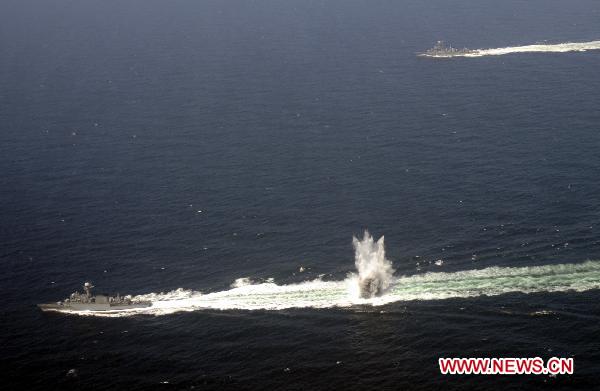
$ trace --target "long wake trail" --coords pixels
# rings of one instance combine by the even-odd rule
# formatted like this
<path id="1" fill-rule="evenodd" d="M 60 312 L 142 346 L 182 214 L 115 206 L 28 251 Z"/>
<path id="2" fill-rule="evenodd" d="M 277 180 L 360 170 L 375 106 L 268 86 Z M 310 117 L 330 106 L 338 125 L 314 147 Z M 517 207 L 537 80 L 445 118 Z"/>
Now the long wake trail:
<path id="1" fill-rule="evenodd" d="M 581 263 L 520 267 L 491 267 L 483 269 L 452 272 L 431 272 L 412 276 L 394 277 L 391 263 L 385 257 L 382 238 L 377 242 L 366 232 L 362 240 L 354 239 L 357 273 L 351 273 L 345 280 L 331 281 L 313 280 L 294 284 L 280 285 L 273 282 L 253 283 L 247 278 L 238 279 L 229 290 L 207 293 L 190 290 L 180 289 L 165 293 L 156 293 L 134 296 L 131 300 L 147 300 L 152 302 L 151 307 L 111 311 L 71 311 L 81 315 L 112 317 L 139 315 L 163 315 L 186 311 L 211 310 L 280 310 L 292 308 L 341 308 L 362 305 L 378 306 L 396 302 L 494 296 L 514 292 L 522 293 L 584 291 L 600 288 L 600 261 L 592 260 Z M 369 288 L 375 284 L 382 291 L 372 292 L 364 284 L 365 279 L 369 281 Z"/>
<path id="2" fill-rule="evenodd" d="M 578 52 L 583 52 L 593 50 L 600 50 L 600 40 L 594 40 L 596 41 L 580 42 L 569 42 L 553 44 L 534 44 L 530 45 L 482 49 L 466 49 L 464 53 L 452 53 L 451 55 L 441 54 L 440 55 L 423 53 L 422 56 L 427 57 L 439 58 L 456 57 L 471 57 L 496 56 L 520 53 L 555 53 Z"/>

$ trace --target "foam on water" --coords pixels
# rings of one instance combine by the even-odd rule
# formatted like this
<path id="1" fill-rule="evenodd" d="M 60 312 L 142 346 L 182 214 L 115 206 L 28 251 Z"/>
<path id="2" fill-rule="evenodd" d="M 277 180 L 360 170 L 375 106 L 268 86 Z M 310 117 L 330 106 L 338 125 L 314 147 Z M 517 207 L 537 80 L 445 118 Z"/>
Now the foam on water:
<path id="1" fill-rule="evenodd" d="M 153 302 L 151 307 L 108 312 L 90 311 L 71 312 L 84 315 L 115 317 L 143 314 L 162 315 L 185 311 L 211 310 L 281 310 L 291 308 L 325 308 L 367 305 L 377 306 L 395 302 L 423 300 L 437 300 L 499 295 L 511 292 L 519 293 L 582 291 L 600 288 L 600 261 L 587 261 L 582 263 L 549 265 L 525 267 L 491 267 L 483 269 L 452 272 L 433 272 L 411 276 L 391 277 L 391 263 L 385 259 L 382 238 L 376 243 L 370 235 L 366 234 L 362 241 L 355 240 L 357 274 L 351 273 L 346 280 L 338 281 L 323 281 L 319 279 L 294 284 L 278 285 L 271 280 L 261 283 L 254 283 L 248 278 L 242 278 L 235 281 L 231 289 L 209 293 L 180 289 L 165 293 L 153 293 L 136 296 L 132 300 L 147 300 Z M 386 277 L 386 289 L 382 295 L 369 298 L 362 298 L 359 289 L 361 277 L 364 273 Z"/>
<path id="2" fill-rule="evenodd" d="M 252 310 L 279 310 L 291 308 L 316 308 L 349 307 L 356 305 L 380 305 L 403 301 L 428 300 L 440 300 L 452 298 L 465 298 L 485 295 L 492 296 L 512 292 L 530 293 L 543 292 L 585 291 L 592 289 L 600 289 L 600 261 L 588 261 L 580 264 L 564 264 L 514 268 L 498 267 L 449 273 L 429 273 L 407 277 L 394 278 L 387 292 L 379 297 L 363 299 L 357 294 L 358 276 L 353 276 L 343 281 L 330 281 L 314 280 L 296 284 L 282 285 L 267 283 L 240 286 L 229 290 L 204 294 L 200 292 L 180 289 L 166 293 L 154 293 L 133 297 L 138 300 L 149 300 L 153 302 L 152 307 L 110 312 L 79 312 L 84 315 L 109 316 L 126 316 L 138 314 L 164 315 L 182 311 L 191 311 L 207 309 L 227 310 L 231 309 Z"/>
<path id="3" fill-rule="evenodd" d="M 553 53 L 576 52 L 584 52 L 590 50 L 600 50 L 600 40 L 595 41 L 581 42 L 570 42 L 554 44 L 537 44 L 529 45 L 498 48 L 478 49 L 473 50 L 466 53 L 460 53 L 449 55 L 432 55 L 422 54 L 426 57 L 442 58 L 451 57 L 472 57 L 495 56 L 518 53 Z"/>

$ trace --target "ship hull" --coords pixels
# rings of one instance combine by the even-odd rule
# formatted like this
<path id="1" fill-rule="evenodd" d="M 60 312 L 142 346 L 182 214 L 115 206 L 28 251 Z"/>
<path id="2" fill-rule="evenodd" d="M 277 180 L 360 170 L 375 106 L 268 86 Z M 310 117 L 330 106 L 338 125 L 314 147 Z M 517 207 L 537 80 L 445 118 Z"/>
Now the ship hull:
<path id="1" fill-rule="evenodd" d="M 61 304 L 57 303 L 43 304 L 38 304 L 38 307 L 43 311 L 112 311 L 121 310 L 151 307 L 151 302 L 139 302 L 141 303 L 123 304 L 95 303 L 77 303 Z"/>
<path id="2" fill-rule="evenodd" d="M 475 55 L 478 52 L 474 51 L 465 51 L 464 52 L 460 52 L 438 53 L 432 53 L 428 52 L 420 53 L 416 54 L 420 57 L 441 58 L 463 57 Z"/>

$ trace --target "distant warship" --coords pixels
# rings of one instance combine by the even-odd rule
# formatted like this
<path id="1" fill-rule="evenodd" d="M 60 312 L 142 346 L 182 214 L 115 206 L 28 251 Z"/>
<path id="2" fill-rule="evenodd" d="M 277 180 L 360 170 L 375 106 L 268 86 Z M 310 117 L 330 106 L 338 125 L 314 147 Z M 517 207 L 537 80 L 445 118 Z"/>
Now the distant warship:
<path id="1" fill-rule="evenodd" d="M 420 56 L 433 57 L 447 57 L 462 56 L 466 54 L 471 54 L 476 52 L 475 50 L 467 49 L 468 48 L 458 49 L 451 46 L 446 46 L 443 41 L 437 41 L 433 48 L 429 49 L 426 51 L 420 54 Z"/>
<path id="2" fill-rule="evenodd" d="M 118 293 L 116 296 L 96 295 L 92 295 L 91 291 L 94 287 L 91 283 L 87 282 L 83 284 L 84 293 L 75 292 L 70 295 L 70 297 L 56 303 L 42 304 L 38 304 L 39 308 L 44 311 L 58 311 L 62 310 L 83 311 L 108 311 L 147 307 L 151 306 L 151 301 L 133 301 L 130 296 L 120 296 Z"/>

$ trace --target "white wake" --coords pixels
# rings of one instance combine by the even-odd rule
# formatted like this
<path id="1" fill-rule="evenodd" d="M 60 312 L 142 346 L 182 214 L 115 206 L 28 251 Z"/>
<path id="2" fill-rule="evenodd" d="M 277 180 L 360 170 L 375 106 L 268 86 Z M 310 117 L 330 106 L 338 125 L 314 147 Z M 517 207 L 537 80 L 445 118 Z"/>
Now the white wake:
<path id="1" fill-rule="evenodd" d="M 577 52 L 583 52 L 591 50 L 600 50 L 600 40 L 595 41 L 581 42 L 570 42 L 554 44 L 536 44 L 520 46 L 498 48 L 478 49 L 468 50 L 464 53 L 453 53 L 449 55 L 443 54 L 429 54 L 425 53 L 421 56 L 437 58 L 460 57 L 472 57 L 497 56 L 518 53 L 554 53 Z"/>
<path id="2" fill-rule="evenodd" d="M 153 293 L 132 297 L 134 301 L 152 301 L 151 307 L 104 312 L 100 311 L 70 311 L 82 315 L 117 317 L 143 314 L 162 315 L 185 311 L 212 310 L 280 310 L 292 308 L 327 308 L 366 305 L 377 306 L 395 302 L 493 296 L 513 292 L 519 293 L 582 291 L 600 288 L 600 261 L 589 261 L 573 264 L 560 264 L 526 267 L 491 267 L 483 269 L 454 272 L 433 272 L 410 276 L 394 277 L 391 263 L 384 258 L 383 238 L 376 242 L 366 233 L 362 240 L 354 239 L 356 263 L 358 274 L 350 274 L 347 279 L 340 281 L 323 281 L 319 279 L 293 284 L 279 285 L 272 281 L 254 283 L 248 278 L 237 279 L 228 290 L 209 293 L 180 289 L 165 293 Z M 379 294 L 364 298 L 360 293 L 360 280 L 366 276 L 374 276 L 382 281 L 384 288 Z"/>

